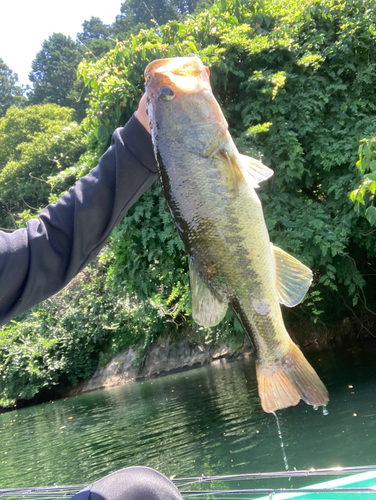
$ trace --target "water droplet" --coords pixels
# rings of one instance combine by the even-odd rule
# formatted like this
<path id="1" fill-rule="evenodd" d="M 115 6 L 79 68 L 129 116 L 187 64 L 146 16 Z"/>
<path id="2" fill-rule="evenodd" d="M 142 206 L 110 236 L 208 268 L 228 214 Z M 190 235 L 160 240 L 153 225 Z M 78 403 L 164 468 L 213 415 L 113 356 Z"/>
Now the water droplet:
<path id="1" fill-rule="evenodd" d="M 313 406 L 313 408 L 316 412 L 318 410 L 318 406 Z"/>
<path id="2" fill-rule="evenodd" d="M 322 409 L 323 416 L 327 416 L 329 413 L 326 407 L 327 406 L 323 406 L 323 411 Z"/>

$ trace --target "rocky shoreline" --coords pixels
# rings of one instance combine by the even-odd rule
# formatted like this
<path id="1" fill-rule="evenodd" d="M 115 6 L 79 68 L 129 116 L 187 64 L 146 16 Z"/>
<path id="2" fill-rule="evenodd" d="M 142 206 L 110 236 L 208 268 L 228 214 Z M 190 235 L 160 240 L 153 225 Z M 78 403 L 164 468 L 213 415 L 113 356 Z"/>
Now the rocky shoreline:
<path id="1" fill-rule="evenodd" d="M 190 340 L 185 340 L 178 342 L 173 342 L 169 336 L 166 340 L 161 338 L 152 344 L 148 351 L 141 370 L 138 366 L 139 361 L 137 350 L 130 348 L 117 355 L 105 368 L 98 368 L 91 378 L 70 391 L 72 396 L 95 390 L 112 387 L 142 380 L 153 378 L 218 362 L 229 361 L 243 357 L 251 356 L 253 352 L 252 347 L 249 341 L 238 345 L 224 343 L 218 346 L 207 346 L 203 343 L 194 342 Z"/>

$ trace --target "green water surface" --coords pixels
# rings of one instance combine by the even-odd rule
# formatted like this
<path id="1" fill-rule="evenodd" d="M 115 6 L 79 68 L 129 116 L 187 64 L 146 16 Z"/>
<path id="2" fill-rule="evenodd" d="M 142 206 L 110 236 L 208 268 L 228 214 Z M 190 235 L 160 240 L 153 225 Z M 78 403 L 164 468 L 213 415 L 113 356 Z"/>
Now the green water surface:
<path id="1" fill-rule="evenodd" d="M 167 475 L 188 476 L 274 471 L 285 469 L 274 416 L 262 412 L 257 394 L 254 359 L 227 363 L 222 363 L 145 382 L 136 383 L 0 414 L 0 488 L 78 484 L 90 483 L 115 470 L 132 465 L 143 465 L 155 468 Z M 324 350 L 307 356 L 328 388 L 330 394 L 329 415 L 323 416 L 321 409 L 317 411 L 304 404 L 278 412 L 288 461 L 290 468 L 303 469 L 376 464 L 376 341 L 365 344 Z"/>

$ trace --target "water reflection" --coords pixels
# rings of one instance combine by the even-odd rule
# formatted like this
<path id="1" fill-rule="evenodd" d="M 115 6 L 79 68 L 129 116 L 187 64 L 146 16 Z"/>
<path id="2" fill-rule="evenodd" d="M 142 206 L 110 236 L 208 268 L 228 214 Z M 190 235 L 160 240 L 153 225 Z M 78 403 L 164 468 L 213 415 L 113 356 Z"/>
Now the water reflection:
<path id="1" fill-rule="evenodd" d="M 88 483 L 122 467 L 133 465 L 145 465 L 155 468 L 168 475 L 175 474 L 179 476 L 283 470 L 284 465 L 274 417 L 263 412 L 258 399 L 253 359 L 216 365 L 159 379 L 92 393 L 77 397 L 24 409 L 0 415 L 0 487 Z M 376 463 L 376 440 L 375 345 L 312 354 L 309 359 L 329 389 L 331 398 L 329 415 L 325 417 L 303 403 L 293 408 L 278 412 L 286 453 L 290 468 L 298 468 L 365 465 Z"/>

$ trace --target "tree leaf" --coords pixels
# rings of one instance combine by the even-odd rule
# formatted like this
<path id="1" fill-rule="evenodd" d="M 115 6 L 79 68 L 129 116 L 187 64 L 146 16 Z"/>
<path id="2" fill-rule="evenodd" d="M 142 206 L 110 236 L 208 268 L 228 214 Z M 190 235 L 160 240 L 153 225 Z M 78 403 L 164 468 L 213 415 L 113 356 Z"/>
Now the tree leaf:
<path id="1" fill-rule="evenodd" d="M 376 226 L 376 207 L 372 206 L 371 206 L 367 208 L 366 213 L 366 217 L 369 222 L 372 226 Z"/>

